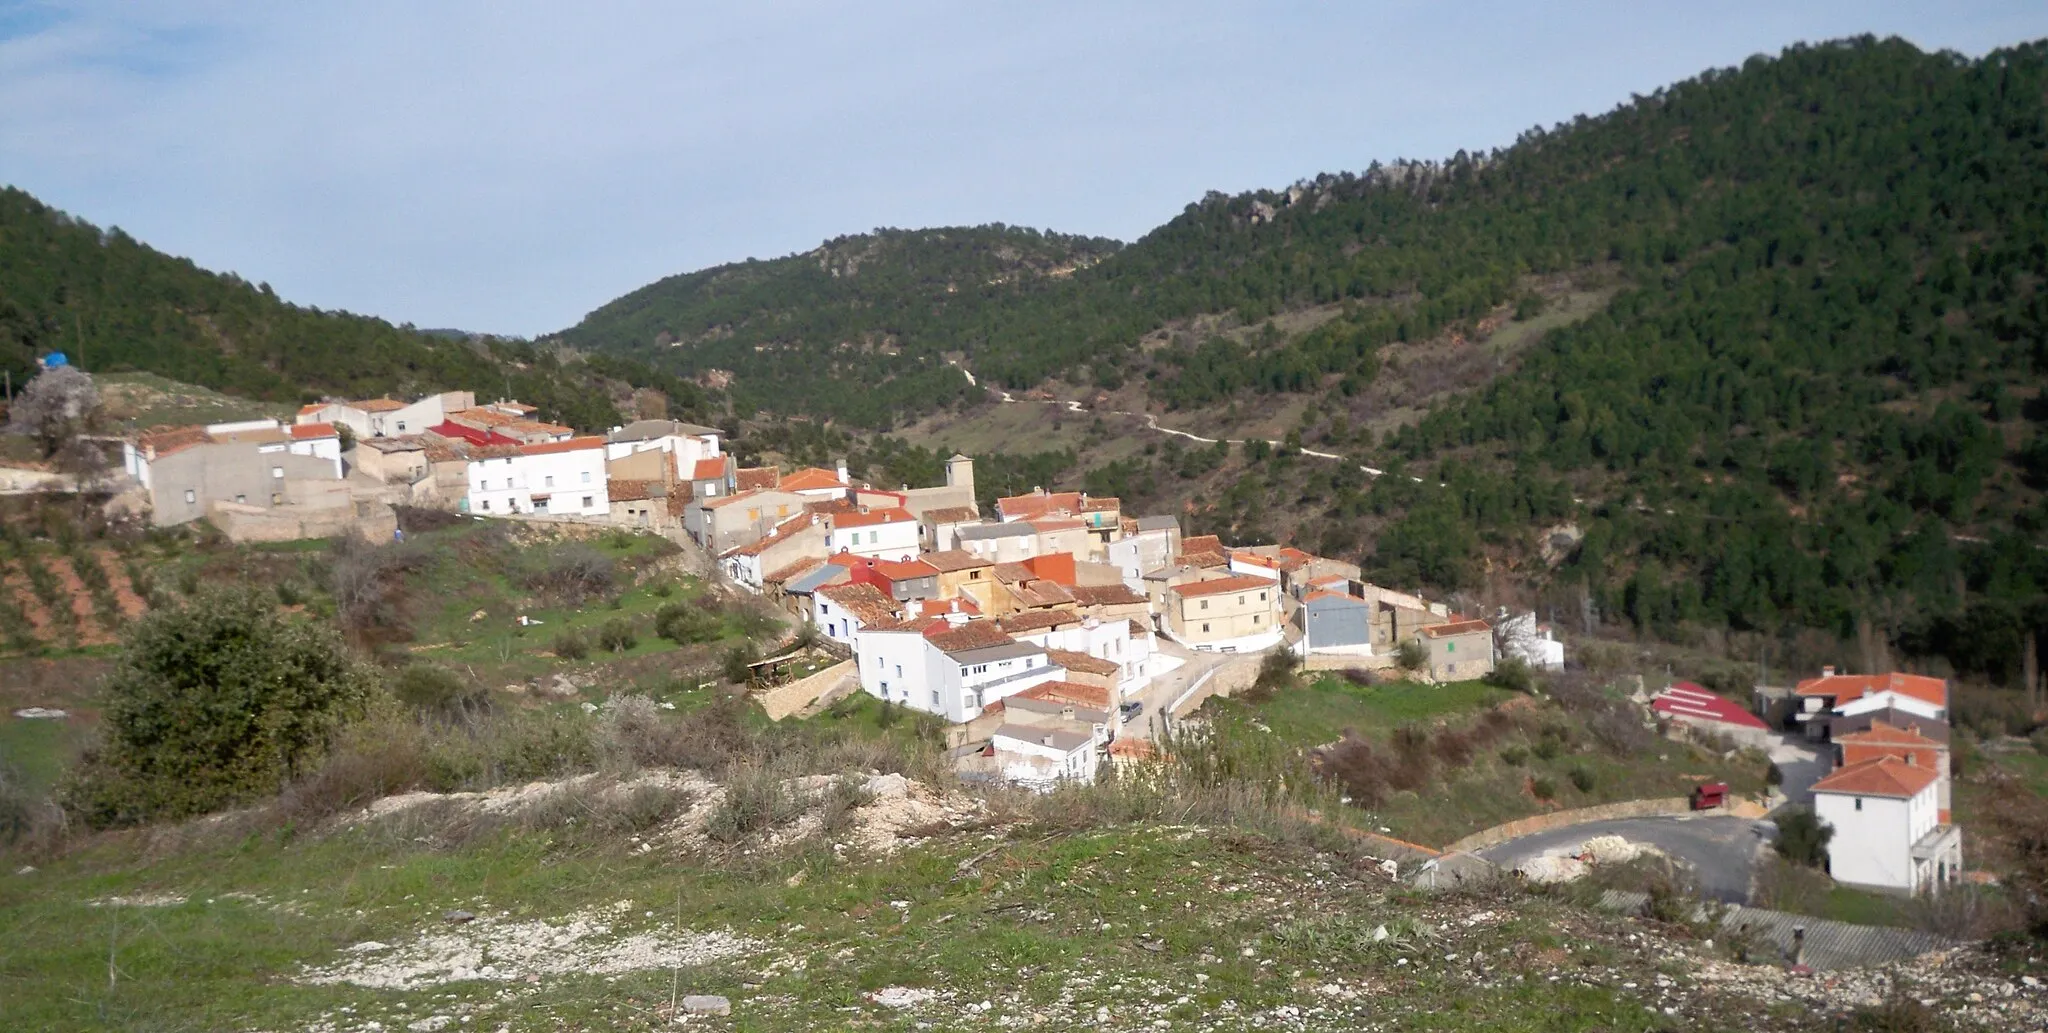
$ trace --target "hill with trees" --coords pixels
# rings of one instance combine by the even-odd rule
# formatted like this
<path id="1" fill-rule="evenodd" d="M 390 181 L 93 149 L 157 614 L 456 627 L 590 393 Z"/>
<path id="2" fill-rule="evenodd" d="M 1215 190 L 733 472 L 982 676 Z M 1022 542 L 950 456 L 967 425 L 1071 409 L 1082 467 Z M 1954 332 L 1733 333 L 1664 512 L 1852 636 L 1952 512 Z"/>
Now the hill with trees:
<path id="1" fill-rule="evenodd" d="M 0 188 L 0 365 L 19 386 L 33 374 L 37 356 L 59 350 L 91 372 L 139 370 L 253 399 L 298 402 L 329 395 L 360 397 L 464 388 L 511 395 L 538 405 L 553 420 L 592 430 L 617 424 L 636 387 L 663 391 L 678 416 L 706 416 L 707 394 L 695 385 L 622 356 L 588 357 L 524 342 L 414 330 L 369 317 L 297 306 L 280 300 L 269 286 L 202 269 L 193 262 L 156 251 L 116 228 L 103 229 L 47 206 L 19 189 Z"/>
<path id="2" fill-rule="evenodd" d="M 913 259 L 881 237 L 834 242 L 826 253 L 864 246 L 883 257 L 835 276 L 820 254 L 705 272 L 643 289 L 628 333 L 615 302 L 564 336 L 598 348 L 679 339 L 658 361 L 692 373 L 715 361 L 760 408 L 881 430 L 984 397 L 945 367 L 954 360 L 1000 388 L 1109 393 L 1155 414 L 1224 427 L 1238 410 L 1301 411 L 1289 440 L 1409 475 L 1378 479 L 1335 471 L 1298 500 L 1380 574 L 1468 592 L 1488 588 L 1500 571 L 1574 599 L 1570 609 L 1669 633 L 1690 622 L 1763 631 L 1817 626 L 1942 652 L 1987 673 L 2013 674 L 2025 628 L 2046 628 L 2048 432 L 2048 46 L 2034 42 L 1973 59 L 1863 38 L 1794 48 L 1636 97 L 1609 113 L 1527 131 L 1506 149 L 1316 177 L 1284 190 L 1208 196 L 1145 237 L 1064 274 L 945 297 L 893 294 Z M 1412 382 L 1453 345 L 1484 344 L 1502 324 L 1529 321 L 1584 284 L 1600 309 L 1477 362 L 1457 390 L 1401 399 L 1375 389 L 1395 366 Z M 656 299 L 793 263 L 807 274 L 748 278 L 747 325 L 779 329 L 707 347 L 733 320 Z M 1165 493 L 1247 540 L 1265 536 L 1256 514 L 1307 483 L 1297 476 L 1260 501 Z M 1556 571 L 1538 563 L 1537 531 L 1565 523 L 1583 530 L 1584 542 Z M 1132 484 L 1164 471 L 1157 456 L 1095 479 Z M 1219 490 L 1260 490 L 1263 470 L 1250 463 Z"/>

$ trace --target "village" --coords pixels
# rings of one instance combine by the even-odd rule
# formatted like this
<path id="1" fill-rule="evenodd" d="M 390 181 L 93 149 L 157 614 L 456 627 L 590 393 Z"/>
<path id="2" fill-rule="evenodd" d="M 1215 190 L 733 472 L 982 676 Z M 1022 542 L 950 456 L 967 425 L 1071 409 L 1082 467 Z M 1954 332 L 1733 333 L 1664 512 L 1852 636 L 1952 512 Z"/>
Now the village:
<path id="1" fill-rule="evenodd" d="M 1175 515 L 1125 513 L 1119 499 L 1042 488 L 979 506 L 972 458 L 953 454 L 940 485 L 877 487 L 836 468 L 739 467 L 718 429 L 671 420 L 640 420 L 591 437 L 535 419 L 533 406 L 447 391 L 408 402 L 382 399 L 304 405 L 293 422 L 255 420 L 146 431 L 122 442 L 122 468 L 155 526 L 204 520 L 238 542 L 353 534 L 374 540 L 398 536 L 395 506 L 436 507 L 477 518 L 611 526 L 662 535 L 699 551 L 711 575 L 773 604 L 830 665 L 777 692 L 806 707 L 856 692 L 943 721 L 959 777 L 1048 790 L 1063 782 L 1092 783 L 1108 765 L 1143 762 L 1208 697 L 1250 684 L 1269 656 L 1311 671 L 1384 671 L 1428 685 L 1484 680 L 1504 663 L 1544 672 L 1565 668 L 1565 642 L 1532 612 L 1476 614 L 1363 579 L 1359 566 L 1285 546 L 1226 547 L 1215 535 L 1186 536 Z M 1900 673 L 1840 675 L 1831 668 L 1790 688 L 1733 700 L 1682 680 L 1636 698 L 1648 719 L 1765 751 L 1789 773 L 1781 798 L 1810 808 L 1830 829 L 1829 870 L 1843 883 L 1910 895 L 1962 877 L 1961 831 L 1951 822 L 1948 687 L 1943 680 Z"/>

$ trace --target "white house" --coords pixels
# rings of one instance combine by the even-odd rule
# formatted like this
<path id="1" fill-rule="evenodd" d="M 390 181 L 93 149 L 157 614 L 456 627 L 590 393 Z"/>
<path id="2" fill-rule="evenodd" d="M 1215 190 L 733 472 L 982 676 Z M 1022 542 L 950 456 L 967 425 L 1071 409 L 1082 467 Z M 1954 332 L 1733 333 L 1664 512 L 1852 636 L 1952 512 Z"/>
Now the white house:
<path id="1" fill-rule="evenodd" d="M 296 422 L 300 424 L 329 423 L 348 426 L 359 438 L 403 436 L 420 432 L 445 421 L 450 413 L 474 407 L 475 401 L 473 392 L 451 391 L 429 395 L 410 403 L 389 399 L 374 399 L 351 402 L 327 402 L 304 406 L 297 413 Z"/>
<path id="2" fill-rule="evenodd" d="M 898 616 L 895 603 L 875 586 L 865 582 L 821 586 L 812 593 L 812 622 L 831 640 L 851 647 L 856 645 L 863 631 L 869 627 L 896 623 Z"/>
<path id="3" fill-rule="evenodd" d="M 1541 670 L 1562 670 L 1564 666 L 1564 646 L 1549 625 L 1539 623 L 1535 612 L 1526 612 L 1518 616 L 1509 617 L 1503 609 L 1500 618 L 1493 622 L 1497 641 L 1497 649 L 1501 656 L 1520 659 L 1533 668 Z"/>
<path id="4" fill-rule="evenodd" d="M 1842 767 L 1812 786 L 1816 816 L 1834 831 L 1828 845 L 1829 872 L 1838 882 L 1908 893 L 1936 890 L 1959 877 L 1962 863 L 1960 828 L 1939 821 L 1938 773 L 1930 768 L 1888 756 Z"/>
<path id="5" fill-rule="evenodd" d="M 596 436 L 513 446 L 497 446 L 478 450 L 467 464 L 468 492 L 465 506 L 472 514 L 501 516 L 518 514 L 561 515 L 609 518 L 610 510 L 606 476 L 604 440 Z"/>
<path id="6" fill-rule="evenodd" d="M 1944 679 L 1893 672 L 1884 674 L 1854 675 L 1839 673 L 1832 666 L 1824 667 L 1819 677 L 1800 681 L 1794 689 L 1801 706 L 1793 715 L 1794 720 L 1802 724 L 1811 739 L 1829 739 L 1835 718 L 1893 710 L 1925 719 L 1947 721 L 1948 686 Z"/>
<path id="7" fill-rule="evenodd" d="M 888 508 L 826 514 L 826 549 L 829 554 L 847 553 L 851 555 L 902 562 L 915 559 L 920 551 L 918 520 L 904 508 Z"/>
<path id="8" fill-rule="evenodd" d="M 1020 641 L 1043 646 L 1050 650 L 1078 653 L 1117 665 L 1118 673 L 1115 678 L 1116 699 L 1127 699 L 1145 689 L 1157 676 L 1178 668 L 1185 661 L 1155 651 L 1155 639 L 1151 633 L 1132 635 L 1131 621 L 1122 619 L 1105 620 L 1089 617 L 1077 623 L 1011 633 Z"/>
<path id="9" fill-rule="evenodd" d="M 1015 640 L 984 620 L 956 625 L 942 620 L 929 622 L 907 622 L 864 629 L 856 638 L 856 656 L 862 688 L 879 699 L 938 715 L 958 724 L 975 719 L 989 703 L 1065 675 L 1064 669 L 1051 662 L 1044 647 Z"/>
<path id="10" fill-rule="evenodd" d="M 717 429 L 678 421 L 665 420 L 640 420 L 612 430 L 606 437 L 606 456 L 608 461 L 621 459 L 644 451 L 658 451 L 676 456 L 677 469 L 690 470 L 702 460 L 722 457 L 720 441 L 723 432 Z"/>
<path id="11" fill-rule="evenodd" d="M 1063 781 L 1086 784 L 1095 781 L 1100 755 L 1097 743 L 1084 726 L 1065 724 L 1029 724 L 1005 723 L 991 736 L 990 749 L 997 766 L 998 777 L 1006 781 L 1042 792 L 1049 791 Z"/>
<path id="12" fill-rule="evenodd" d="M 152 488 L 151 468 L 158 458 L 160 446 L 165 455 L 195 444 L 235 444 L 254 445 L 257 455 L 281 453 L 311 457 L 327 461 L 336 480 L 344 476 L 339 434 L 334 425 L 326 423 L 305 423 L 286 425 L 274 419 L 255 419 L 149 432 L 136 441 L 123 441 L 123 469 L 143 487 Z"/>
<path id="13" fill-rule="evenodd" d="M 846 497 L 850 486 L 846 464 L 842 461 L 831 471 L 820 468 L 805 468 L 780 476 L 774 487 L 783 491 L 796 493 L 814 501 L 827 501 Z"/>

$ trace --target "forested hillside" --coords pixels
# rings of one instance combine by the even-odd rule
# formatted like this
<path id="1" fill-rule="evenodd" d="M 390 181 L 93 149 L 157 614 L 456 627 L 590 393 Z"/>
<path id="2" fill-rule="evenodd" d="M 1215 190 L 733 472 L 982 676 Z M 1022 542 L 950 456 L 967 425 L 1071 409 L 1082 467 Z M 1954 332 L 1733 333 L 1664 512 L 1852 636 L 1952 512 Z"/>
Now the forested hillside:
<path id="1" fill-rule="evenodd" d="M 517 342 L 451 338 L 392 325 L 380 319 L 300 307 L 280 300 L 268 286 L 201 269 L 191 261 L 157 252 L 117 229 L 104 230 L 42 204 L 21 190 L 0 188 L 0 364 L 20 384 L 32 373 L 37 355 L 62 350 L 89 371 L 141 370 L 250 398 L 296 402 L 329 394 L 357 397 L 469 387 L 483 394 L 509 393 L 540 406 L 551 418 L 591 430 L 612 425 L 620 419 L 618 404 L 636 386 L 663 389 L 680 415 L 703 416 L 707 399 L 699 387 L 620 356 L 603 356 L 588 360 Z"/>
<path id="2" fill-rule="evenodd" d="M 664 361 L 776 385 L 749 395 L 763 408 L 885 428 L 977 396 L 946 375 L 945 356 L 1012 391 L 1044 384 L 1103 391 L 1202 426 L 1245 408 L 1302 400 L 1301 441 L 1410 475 L 1373 481 L 1345 468 L 1303 477 L 1196 450 L 1126 460 L 1090 475 L 1100 484 L 1148 485 L 1223 533 L 1260 539 L 1273 507 L 1307 510 L 1308 544 L 1353 549 L 1384 575 L 1469 591 L 1510 578 L 1558 594 L 1583 585 L 1590 611 L 1659 631 L 1699 622 L 1771 631 L 1800 627 L 1885 631 L 1894 641 L 2009 674 L 2023 626 L 2047 627 L 2048 434 L 2048 47 L 2030 43 L 1973 60 L 1868 38 L 1792 49 L 1635 98 L 1610 113 L 1530 130 L 1504 150 L 1318 177 L 1286 190 L 1205 198 L 1151 234 L 1061 278 L 951 297 L 938 319 L 925 298 L 887 297 L 903 277 L 845 268 L 833 278 L 818 255 L 797 259 L 819 275 L 754 280 L 746 311 L 771 315 L 779 335 L 715 353 L 696 343 L 728 323 L 647 304 L 630 336 L 646 347 L 681 336 Z M 1397 362 L 1412 376 L 1434 342 L 1484 341 L 1503 322 L 1540 313 L 1564 284 L 1597 281 L 1604 308 L 1493 358 L 1484 376 L 1428 403 L 1371 390 Z M 1581 525 L 1586 541 L 1554 572 L 1536 562 L 1536 531 L 1565 522 Z M 568 337 L 605 345 L 619 320 L 608 307 Z M 716 282 L 732 268 L 666 282 Z M 857 353 L 887 341 L 886 362 Z"/>

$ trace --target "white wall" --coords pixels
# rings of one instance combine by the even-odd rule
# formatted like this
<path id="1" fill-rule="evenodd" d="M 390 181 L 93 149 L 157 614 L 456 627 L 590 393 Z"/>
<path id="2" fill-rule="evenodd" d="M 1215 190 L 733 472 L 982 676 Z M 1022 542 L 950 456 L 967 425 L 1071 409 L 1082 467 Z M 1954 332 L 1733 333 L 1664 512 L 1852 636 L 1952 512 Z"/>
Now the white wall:
<path id="1" fill-rule="evenodd" d="M 1094 742 L 1085 743 L 1070 752 L 1032 740 L 1003 735 L 996 735 L 991 738 L 1004 779 L 1043 791 L 1050 790 L 1057 781 L 1068 780 L 1083 783 L 1093 783 L 1100 758 Z"/>
<path id="2" fill-rule="evenodd" d="M 675 455 L 681 468 L 687 471 L 699 460 L 719 457 L 721 453 L 717 435 L 665 435 L 654 439 L 625 442 L 608 442 L 605 447 L 607 460 L 621 459 L 640 452 L 656 450 Z"/>
<path id="3" fill-rule="evenodd" d="M 869 525 L 845 529 L 832 528 L 826 534 L 826 548 L 829 555 L 845 552 L 858 556 L 897 561 L 914 560 L 920 551 L 918 536 L 919 525 L 914 520 Z"/>
<path id="4" fill-rule="evenodd" d="M 1836 707 L 1837 714 L 1851 715 L 1884 710 L 1888 708 L 1894 708 L 1923 717 L 1937 720 L 1943 718 L 1944 709 L 1913 696 L 1887 690 L 1869 694 L 1860 699 Z"/>
<path id="5" fill-rule="evenodd" d="M 1910 850 L 1913 841 L 1934 827 L 1934 794 L 1932 785 L 1910 800 L 1887 797 L 1818 792 L 1814 796 L 1816 815 L 1836 831 L 1828 846 L 1830 874 L 1840 882 L 1910 891 L 1916 889 Z"/>
<path id="6" fill-rule="evenodd" d="M 603 448 L 591 447 L 567 451 L 470 461 L 467 465 L 469 513 L 494 516 L 536 512 L 533 494 L 548 495 L 545 514 L 608 517 L 610 512 Z"/>
<path id="7" fill-rule="evenodd" d="M 883 700 L 932 713 L 930 693 L 937 674 L 935 667 L 953 668 L 949 663 L 938 663 L 945 658 L 918 630 L 867 633 L 858 636 L 855 651 L 861 685 L 864 691 Z M 958 680 L 955 676 L 950 687 L 956 697 Z M 941 683 L 942 691 L 949 687 Z"/>
<path id="8" fill-rule="evenodd" d="M 339 437 L 321 438 L 322 439 L 292 440 L 288 449 L 291 454 L 303 455 L 330 460 L 334 466 L 334 477 L 339 478 L 344 476 Z"/>
<path id="9" fill-rule="evenodd" d="M 812 621 L 829 639 L 851 647 L 857 645 L 863 625 L 854 614 L 832 600 L 821 590 L 812 593 Z"/>

